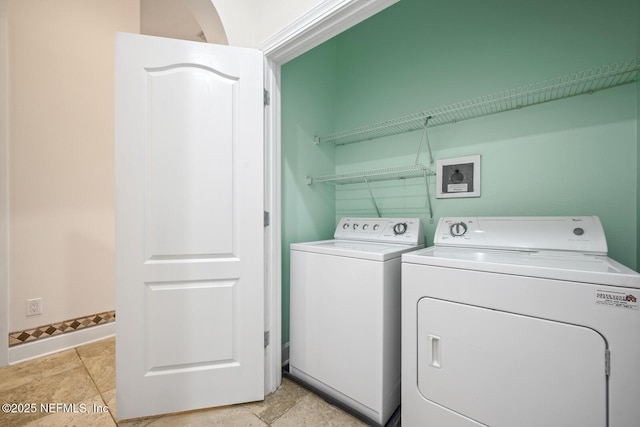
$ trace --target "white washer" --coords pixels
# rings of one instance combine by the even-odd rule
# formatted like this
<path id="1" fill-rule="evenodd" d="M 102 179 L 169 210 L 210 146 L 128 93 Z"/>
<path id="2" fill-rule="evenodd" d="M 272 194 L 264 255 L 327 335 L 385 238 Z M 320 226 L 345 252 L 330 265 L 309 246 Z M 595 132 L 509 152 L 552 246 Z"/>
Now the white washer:
<path id="1" fill-rule="evenodd" d="M 290 374 L 300 380 L 378 424 L 385 424 L 400 404 L 400 283 L 401 257 L 403 253 L 425 247 L 422 221 L 417 218 L 343 218 L 337 226 L 333 240 L 291 244 L 290 319 Z"/>
<path id="2" fill-rule="evenodd" d="M 598 217 L 494 217 L 490 218 L 442 218 L 438 224 L 433 247 L 404 255 L 402 269 L 402 426 L 467 427 L 474 426 L 509 427 L 623 427 L 640 426 L 638 407 L 640 400 L 640 275 L 606 256 L 607 247 L 603 230 Z"/>

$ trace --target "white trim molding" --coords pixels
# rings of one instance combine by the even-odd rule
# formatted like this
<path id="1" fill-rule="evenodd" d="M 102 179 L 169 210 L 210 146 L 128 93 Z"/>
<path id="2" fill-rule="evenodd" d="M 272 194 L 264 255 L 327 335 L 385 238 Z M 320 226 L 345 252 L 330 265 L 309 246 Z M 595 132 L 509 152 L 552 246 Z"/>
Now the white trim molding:
<path id="1" fill-rule="evenodd" d="M 400 0 L 326 0 L 260 44 L 257 48 L 264 52 L 267 59 L 281 65 L 313 48 L 390 6 L 398 2 Z"/>
<path id="2" fill-rule="evenodd" d="M 275 390 L 281 384 L 282 372 L 281 365 L 282 307 L 281 235 L 280 208 L 281 204 L 280 187 L 281 154 L 280 149 L 280 109 L 275 107 L 273 96 L 279 97 L 279 64 L 276 72 L 270 68 L 271 62 L 265 60 L 265 88 L 270 94 L 270 105 L 266 106 L 264 119 L 265 191 L 265 209 L 270 215 L 270 225 L 266 228 L 265 241 L 265 264 L 266 268 L 265 285 L 265 322 L 266 330 L 270 331 L 270 344 L 267 348 L 265 355 L 265 395 Z"/>
<path id="3" fill-rule="evenodd" d="M 266 265 L 272 268 L 266 272 L 266 330 L 270 331 L 270 344 L 267 348 L 265 356 L 265 394 L 273 391 L 281 384 L 282 372 L 282 332 L 281 309 L 282 288 L 281 195 L 281 115 L 280 69 L 283 64 L 328 40 L 332 37 L 370 17 L 400 0 L 327 0 L 322 3 L 262 43 L 257 47 L 265 53 L 265 88 L 270 94 L 270 104 L 265 110 L 265 198 L 265 209 L 270 212 L 271 223 L 267 230 L 266 242 L 268 242 Z"/>
<path id="4" fill-rule="evenodd" d="M 9 348 L 9 364 L 15 364 L 37 358 L 101 340 L 114 336 L 116 331 L 116 321 L 102 325 L 98 325 L 93 327 L 32 342 Z"/>

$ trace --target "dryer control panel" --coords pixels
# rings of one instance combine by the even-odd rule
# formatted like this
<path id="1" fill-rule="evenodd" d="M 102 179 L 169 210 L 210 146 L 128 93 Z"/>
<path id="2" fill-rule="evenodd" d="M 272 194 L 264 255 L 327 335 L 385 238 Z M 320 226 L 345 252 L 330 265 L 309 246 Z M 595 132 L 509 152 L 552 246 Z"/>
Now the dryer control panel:
<path id="1" fill-rule="evenodd" d="M 539 251 L 546 250 L 557 250 L 606 255 L 608 250 L 605 235 L 600 221 L 597 216 L 554 217 L 548 216 L 541 217 L 443 217 L 439 221 L 434 238 L 434 245 L 439 246 L 450 246 Z"/>
<path id="2" fill-rule="evenodd" d="M 334 234 L 334 239 L 355 240 L 359 240 L 375 242 L 384 242 L 416 245 L 419 244 L 424 244 L 424 232 L 422 222 L 420 218 L 355 218 L 345 217 L 340 220 Z"/>

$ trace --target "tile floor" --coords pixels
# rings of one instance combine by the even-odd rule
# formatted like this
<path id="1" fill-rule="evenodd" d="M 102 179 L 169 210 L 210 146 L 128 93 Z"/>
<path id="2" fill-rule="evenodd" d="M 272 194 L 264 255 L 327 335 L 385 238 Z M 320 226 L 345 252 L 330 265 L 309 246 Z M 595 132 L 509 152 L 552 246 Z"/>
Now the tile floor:
<path id="1" fill-rule="evenodd" d="M 0 410 L 0 426 L 93 426 L 97 427 L 108 426 L 138 427 L 149 426 L 264 426 L 284 427 L 289 426 L 366 426 L 362 422 L 287 379 L 283 379 L 282 386 L 262 402 L 258 402 L 129 421 L 118 422 L 115 404 L 115 339 L 110 338 L 70 350 L 0 369 L 0 403 L 36 404 L 36 411 L 31 413 L 6 413 Z M 60 408 L 56 413 L 56 405 L 49 405 L 49 413 L 41 410 L 41 404 L 57 404 L 77 404 L 77 410 L 86 409 L 85 413 L 69 413 Z M 93 409 L 107 406 L 108 410 L 101 413 Z"/>

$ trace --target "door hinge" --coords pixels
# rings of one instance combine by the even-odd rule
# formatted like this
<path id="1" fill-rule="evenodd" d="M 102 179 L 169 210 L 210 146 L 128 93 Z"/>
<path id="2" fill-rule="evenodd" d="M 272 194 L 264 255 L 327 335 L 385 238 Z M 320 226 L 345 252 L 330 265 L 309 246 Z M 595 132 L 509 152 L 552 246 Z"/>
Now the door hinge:
<path id="1" fill-rule="evenodd" d="M 264 334 L 264 348 L 268 347 L 270 343 L 270 331 L 265 331 Z"/>
<path id="2" fill-rule="evenodd" d="M 610 374 L 611 365 L 610 358 L 610 351 L 611 350 L 607 349 L 605 351 L 605 375 L 608 377 Z"/>
<path id="3" fill-rule="evenodd" d="M 263 98 L 263 102 L 264 106 L 269 106 L 270 104 L 270 94 L 268 90 L 264 89 Z"/>
<path id="4" fill-rule="evenodd" d="M 264 227 L 266 227 L 270 225 L 270 213 L 266 211 L 264 211 Z"/>

